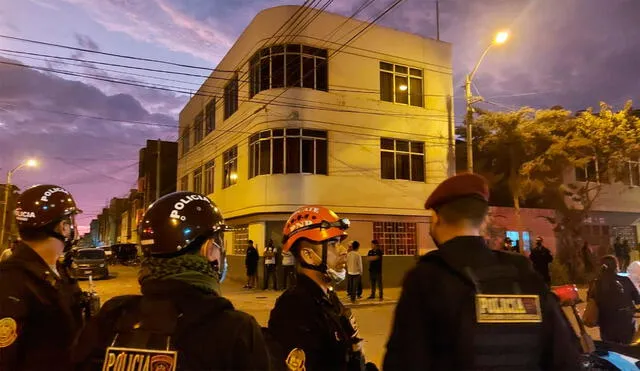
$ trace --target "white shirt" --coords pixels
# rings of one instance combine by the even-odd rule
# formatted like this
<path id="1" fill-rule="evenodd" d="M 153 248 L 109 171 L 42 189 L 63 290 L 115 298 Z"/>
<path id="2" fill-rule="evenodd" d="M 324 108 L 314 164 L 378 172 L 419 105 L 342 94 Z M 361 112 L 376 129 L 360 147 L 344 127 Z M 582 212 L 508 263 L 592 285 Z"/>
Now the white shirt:
<path id="1" fill-rule="evenodd" d="M 267 265 L 271 265 L 276 264 L 275 257 L 275 249 L 268 247 L 265 252 L 265 254 L 264 263 Z"/>
<path id="2" fill-rule="evenodd" d="M 282 265 L 285 266 L 290 266 L 295 264 L 295 259 L 293 255 L 290 251 L 288 251 L 282 253 Z"/>
<path id="3" fill-rule="evenodd" d="M 347 273 L 350 275 L 361 275 L 363 271 L 362 262 L 362 258 L 357 251 L 352 251 L 347 254 Z"/>

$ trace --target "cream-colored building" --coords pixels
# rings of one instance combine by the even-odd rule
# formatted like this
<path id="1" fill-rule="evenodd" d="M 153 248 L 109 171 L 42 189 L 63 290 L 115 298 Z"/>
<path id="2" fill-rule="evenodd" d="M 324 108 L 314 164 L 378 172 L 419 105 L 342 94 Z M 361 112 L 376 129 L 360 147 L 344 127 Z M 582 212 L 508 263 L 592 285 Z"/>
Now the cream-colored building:
<path id="1" fill-rule="evenodd" d="M 284 222 L 292 211 L 304 204 L 326 205 L 343 217 L 351 219 L 350 238 L 361 242 L 365 254 L 372 239 L 379 239 L 388 255 L 384 269 L 394 270 L 393 261 L 412 261 L 417 254 L 429 248 L 428 213 L 423 207 L 425 199 L 450 170 L 448 159 L 453 122 L 451 102 L 452 88 L 452 49 L 450 44 L 375 25 L 347 44 L 367 23 L 326 12 L 306 12 L 298 26 L 290 22 L 299 12 L 299 6 L 282 6 L 264 10 L 255 17 L 200 89 L 180 113 L 178 189 L 207 193 L 222 210 L 225 218 L 238 229 L 224 238 L 231 253 L 242 257 L 247 240 L 254 240 L 260 251 L 269 239 L 280 245 Z"/>

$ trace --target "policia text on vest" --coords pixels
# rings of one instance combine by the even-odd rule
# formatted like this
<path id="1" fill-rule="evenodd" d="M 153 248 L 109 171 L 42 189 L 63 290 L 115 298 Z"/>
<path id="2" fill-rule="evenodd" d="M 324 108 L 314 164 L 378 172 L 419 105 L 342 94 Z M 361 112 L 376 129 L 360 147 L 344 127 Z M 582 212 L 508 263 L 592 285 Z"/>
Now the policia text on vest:
<path id="1" fill-rule="evenodd" d="M 542 318 L 540 306 L 540 298 L 536 295 L 498 295 L 476 294 L 476 314 L 478 323 L 527 323 L 531 322 L 536 323 L 542 322 Z"/>

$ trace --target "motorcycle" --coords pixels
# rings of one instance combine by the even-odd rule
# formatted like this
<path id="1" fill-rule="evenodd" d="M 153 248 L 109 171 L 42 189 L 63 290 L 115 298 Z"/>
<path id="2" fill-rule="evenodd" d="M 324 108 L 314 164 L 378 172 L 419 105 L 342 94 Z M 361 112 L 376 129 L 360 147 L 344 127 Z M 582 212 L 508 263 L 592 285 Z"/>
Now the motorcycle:
<path id="1" fill-rule="evenodd" d="M 633 371 L 640 370 L 640 342 L 635 342 L 628 345 L 611 343 L 600 341 L 594 341 L 588 333 L 577 308 L 578 304 L 583 303 L 579 296 L 576 285 L 571 284 L 567 285 L 552 287 L 552 291 L 558 299 L 562 307 L 569 307 L 573 315 L 578 326 L 580 344 L 582 349 L 581 365 L 583 370 L 624 371 Z"/>

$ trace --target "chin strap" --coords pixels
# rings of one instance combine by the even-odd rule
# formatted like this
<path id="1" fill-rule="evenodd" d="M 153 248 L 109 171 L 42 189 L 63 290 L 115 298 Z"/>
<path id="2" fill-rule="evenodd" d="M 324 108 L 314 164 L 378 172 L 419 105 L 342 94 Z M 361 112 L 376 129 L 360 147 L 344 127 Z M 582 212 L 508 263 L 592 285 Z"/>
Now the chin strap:
<path id="1" fill-rule="evenodd" d="M 299 264 L 304 268 L 317 271 L 325 275 L 327 275 L 327 255 L 328 245 L 327 241 L 323 241 L 322 244 L 322 260 L 321 264 L 317 265 L 308 264 L 303 260 L 301 258 Z"/>

